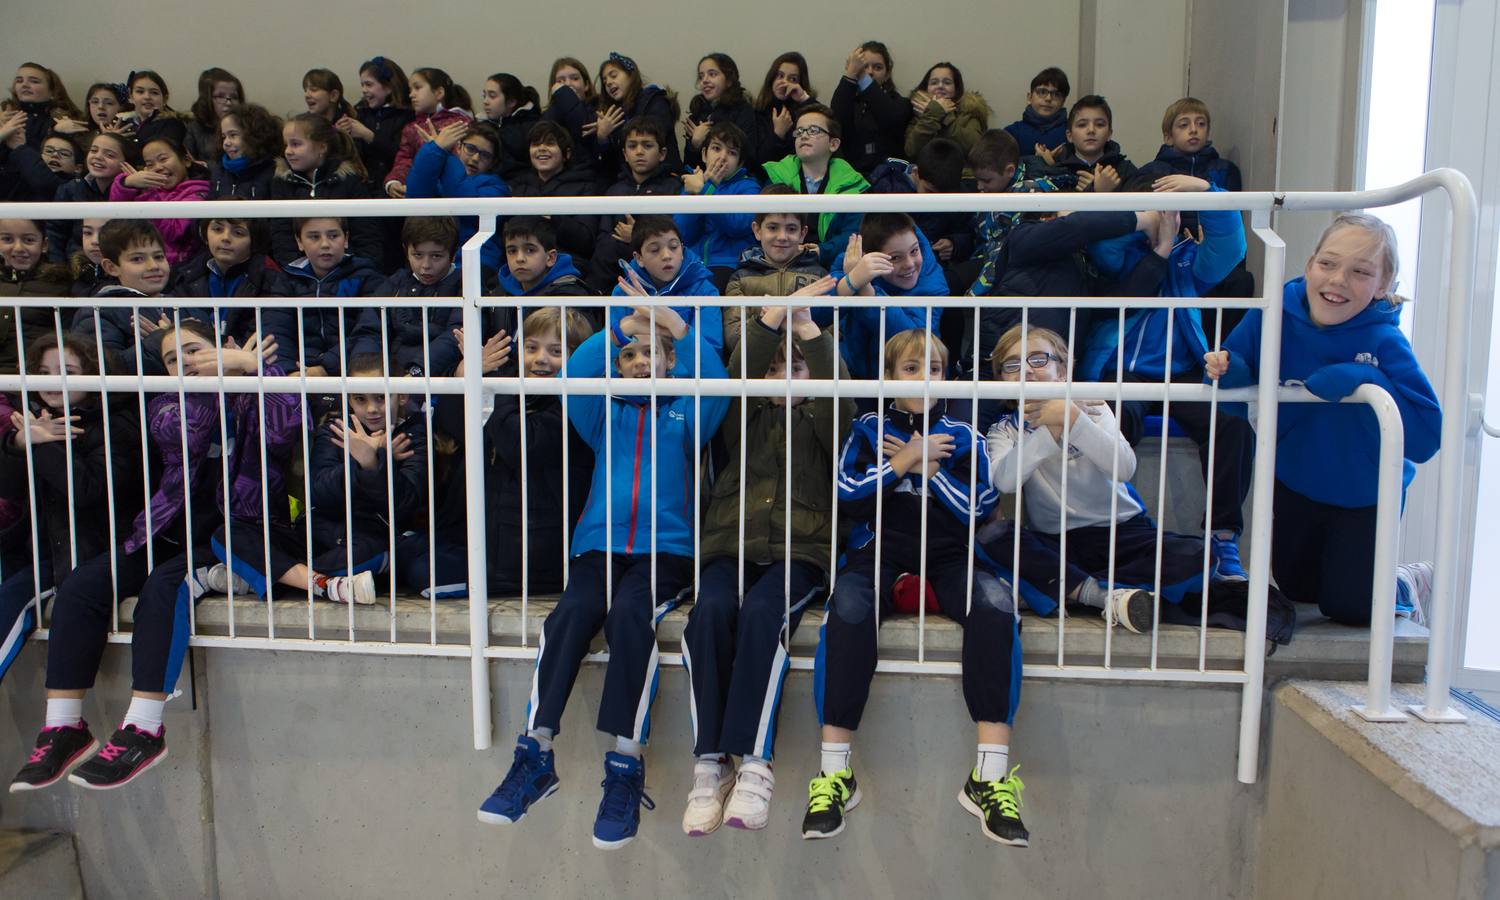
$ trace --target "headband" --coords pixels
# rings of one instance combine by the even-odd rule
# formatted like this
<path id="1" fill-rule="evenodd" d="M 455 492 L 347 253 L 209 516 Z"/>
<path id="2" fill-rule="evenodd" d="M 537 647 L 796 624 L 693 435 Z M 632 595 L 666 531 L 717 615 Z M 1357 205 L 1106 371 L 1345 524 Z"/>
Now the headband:
<path id="1" fill-rule="evenodd" d="M 608 57 L 607 62 L 617 64 L 627 72 L 632 73 L 636 71 L 637 65 L 635 61 L 629 57 L 622 55 L 617 52 L 611 52 Z"/>
<path id="2" fill-rule="evenodd" d="M 366 62 L 365 67 L 374 67 L 378 79 L 383 82 L 388 82 L 393 80 L 393 74 L 386 61 L 385 57 L 381 56 L 377 56 Z"/>

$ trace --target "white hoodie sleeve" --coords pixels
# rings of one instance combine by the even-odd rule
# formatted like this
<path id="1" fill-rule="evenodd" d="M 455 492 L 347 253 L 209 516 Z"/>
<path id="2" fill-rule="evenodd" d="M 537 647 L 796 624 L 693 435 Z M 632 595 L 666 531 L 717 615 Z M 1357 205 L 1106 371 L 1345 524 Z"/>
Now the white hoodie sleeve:
<path id="1" fill-rule="evenodd" d="M 1003 417 L 990 428 L 986 440 L 990 463 L 990 483 L 1002 493 L 1014 494 L 1019 484 L 1024 484 L 1045 461 L 1061 454 L 1061 448 L 1047 428 L 1025 429 L 1024 440 L 1020 417 L 1012 413 Z M 1017 478 L 1017 454 L 1020 454 L 1020 474 Z"/>
<path id="2" fill-rule="evenodd" d="M 1079 414 L 1069 428 L 1068 439 L 1072 447 L 1079 451 L 1082 457 L 1098 469 L 1107 477 L 1114 474 L 1119 481 L 1128 481 L 1133 477 L 1137 461 L 1133 449 L 1122 435 L 1112 410 L 1107 404 L 1086 407 L 1085 411 Z M 1114 470 L 1116 447 L 1118 447 L 1118 471 Z"/>

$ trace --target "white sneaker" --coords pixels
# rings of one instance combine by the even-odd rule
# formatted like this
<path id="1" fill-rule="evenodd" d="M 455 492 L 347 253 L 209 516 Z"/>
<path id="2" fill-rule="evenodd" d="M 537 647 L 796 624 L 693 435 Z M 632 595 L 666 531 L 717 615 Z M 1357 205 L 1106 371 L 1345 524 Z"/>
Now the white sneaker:
<path id="1" fill-rule="evenodd" d="M 774 774 L 769 766 L 758 761 L 747 759 L 741 763 L 734 786 L 724 809 L 724 821 L 727 826 L 748 830 L 762 830 L 768 825 L 769 809 L 774 787 Z"/>
<path id="2" fill-rule="evenodd" d="M 1406 614 L 1415 625 L 1427 625 L 1426 612 L 1431 600 L 1433 585 L 1433 565 L 1429 561 L 1398 565 L 1396 575 L 1398 582 L 1406 583 L 1408 596 L 1413 608 Z M 1398 609 L 1397 616 L 1404 612 Z"/>
<path id="3" fill-rule="evenodd" d="M 373 574 L 367 571 L 351 576 L 332 576 L 328 578 L 325 587 L 325 594 L 330 601 L 342 604 L 373 605 L 376 599 Z"/>
<path id="4" fill-rule="evenodd" d="M 235 595 L 242 595 L 251 593 L 250 585 L 241 577 L 232 573 L 225 563 L 217 563 L 212 566 L 202 570 L 201 580 L 203 585 L 210 591 L 221 594 L 228 594 L 230 582 L 233 579 L 233 587 Z"/>
<path id="5" fill-rule="evenodd" d="M 1111 592 L 1106 606 L 1101 615 L 1111 627 L 1117 623 L 1122 624 L 1132 633 L 1143 633 L 1151 631 L 1153 626 L 1153 598 L 1150 592 L 1140 589 L 1120 587 Z"/>
<path id="6" fill-rule="evenodd" d="M 694 786 L 689 794 L 682 821 L 683 832 L 689 836 L 703 836 L 711 833 L 719 827 L 723 820 L 725 798 L 734 785 L 731 768 L 726 760 L 712 761 L 699 759 L 694 766 Z"/>

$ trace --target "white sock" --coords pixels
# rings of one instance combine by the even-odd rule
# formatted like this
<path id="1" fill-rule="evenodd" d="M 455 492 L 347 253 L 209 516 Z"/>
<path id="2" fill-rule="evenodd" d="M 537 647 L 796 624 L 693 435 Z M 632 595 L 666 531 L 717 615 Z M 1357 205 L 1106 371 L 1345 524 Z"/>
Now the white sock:
<path id="1" fill-rule="evenodd" d="M 1097 609 L 1103 609 L 1107 607 L 1109 592 L 1106 584 L 1096 579 L 1089 578 L 1081 585 L 1076 599 L 1080 604 Z"/>
<path id="2" fill-rule="evenodd" d="M 644 744 L 640 742 L 624 737 L 617 737 L 615 752 L 620 754 L 634 757 L 639 759 L 643 756 L 644 748 Z"/>
<path id="3" fill-rule="evenodd" d="M 82 719 L 83 699 L 48 698 L 46 702 L 46 715 L 45 728 L 68 727 L 77 727 Z"/>
<path id="4" fill-rule="evenodd" d="M 545 752 L 552 750 L 552 739 L 554 736 L 554 730 L 547 728 L 528 729 L 527 736 L 537 741 L 542 751 Z"/>
<path id="5" fill-rule="evenodd" d="M 722 765 L 724 761 L 724 757 L 720 754 L 716 753 L 698 755 L 696 758 L 696 764 L 705 764 Z"/>
<path id="6" fill-rule="evenodd" d="M 850 768 L 850 763 L 852 752 L 850 743 L 837 743 L 824 741 L 821 745 L 821 772 L 826 775 L 832 775 Z"/>
<path id="7" fill-rule="evenodd" d="M 771 760 L 757 756 L 746 756 L 742 758 L 742 764 L 753 762 L 770 769 L 772 766 Z"/>
<path id="8" fill-rule="evenodd" d="M 979 743 L 976 767 L 977 780 L 981 782 L 1001 781 L 1007 777 L 1008 763 L 1008 745 L 990 744 Z"/>
<path id="9" fill-rule="evenodd" d="M 122 724 L 122 728 L 126 725 L 134 725 L 139 730 L 151 735 L 157 734 L 162 729 L 165 700 L 154 700 L 138 697 L 133 697 Z"/>

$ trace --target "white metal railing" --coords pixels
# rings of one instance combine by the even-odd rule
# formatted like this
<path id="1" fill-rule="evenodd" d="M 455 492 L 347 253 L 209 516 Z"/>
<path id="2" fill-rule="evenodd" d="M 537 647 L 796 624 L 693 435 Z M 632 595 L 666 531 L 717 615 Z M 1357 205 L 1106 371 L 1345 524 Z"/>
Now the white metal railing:
<path id="1" fill-rule="evenodd" d="M 1069 617 L 1064 603 L 1059 606 L 1055 663 L 1026 665 L 1027 677 L 1220 682 L 1242 684 L 1239 778 L 1249 783 L 1256 775 L 1264 669 L 1267 588 L 1270 571 L 1271 506 L 1278 402 L 1319 402 L 1299 388 L 1279 388 L 1281 294 L 1286 248 L 1269 224 L 1272 208 L 1347 209 L 1387 205 L 1439 188 L 1449 191 L 1454 211 L 1454 238 L 1450 260 L 1450 336 L 1466 317 L 1473 255 L 1473 195 L 1462 175 L 1444 170 L 1387 191 L 1317 194 L 1155 194 L 1110 196 L 996 195 L 733 196 L 707 199 L 674 197 L 471 200 L 414 200 L 156 203 L 150 207 L 151 217 L 256 217 L 445 214 L 479 216 L 479 230 L 463 249 L 463 297 L 418 301 L 407 299 L 273 298 L 261 307 L 461 308 L 465 358 L 476 361 L 481 357 L 483 309 L 517 305 L 514 298 L 483 297 L 478 256 L 480 246 L 495 233 L 496 215 L 705 211 L 826 211 L 965 210 L 1002 205 L 1006 210 L 1093 209 L 1249 209 L 1253 231 L 1265 248 L 1260 297 L 1243 299 L 1173 298 L 1007 298 L 993 305 L 1029 309 L 1043 306 L 1116 311 L 1122 326 L 1127 311 L 1146 308 L 1183 309 L 1261 308 L 1263 316 L 1259 387 L 1232 390 L 1200 385 L 1148 383 L 1021 382 L 951 381 L 894 382 L 841 379 L 796 382 L 796 396 L 892 399 L 901 396 L 962 401 L 1041 399 L 1097 400 L 1119 405 L 1122 401 L 1207 402 L 1254 400 L 1258 413 L 1251 527 L 1250 600 L 1241 668 L 1225 669 L 1210 665 L 1206 622 L 1199 622 L 1197 662 L 1187 665 L 1162 664 L 1157 631 L 1151 635 L 1148 653 L 1130 652 L 1146 660 L 1140 665 L 1118 663 L 1112 631 L 1104 629 L 1102 661 L 1082 665 L 1068 660 L 1065 642 Z M 253 375 L 224 375 L 221 364 L 218 373 L 200 378 L 132 375 L 89 377 L 36 375 L 0 376 L 0 391 L 79 388 L 80 381 L 103 392 L 129 392 L 143 409 L 147 393 L 216 394 L 220 401 L 220 440 L 225 440 L 224 396 L 243 392 L 257 397 L 262 421 L 266 396 L 295 393 L 305 415 L 309 397 L 324 394 L 347 397 L 350 392 L 421 395 L 430 448 L 433 397 L 447 395 L 464 397 L 464 458 L 470 522 L 483 522 L 483 416 L 489 396 L 560 395 L 565 409 L 569 396 L 613 396 L 619 387 L 607 367 L 603 378 L 560 378 L 484 377 L 478 364 L 466 366 L 462 377 L 395 377 L 387 369 L 380 378 L 347 376 L 271 378 L 261 368 Z M 392 564 L 387 603 L 388 633 L 383 641 L 369 636 L 367 628 L 358 627 L 352 604 L 340 640 L 318 632 L 319 606 L 308 591 L 306 637 L 277 634 L 274 603 L 264 603 L 264 635 L 243 633 L 237 625 L 236 596 L 228 597 L 228 634 L 194 634 L 193 645 L 277 648 L 320 651 L 470 657 L 475 747 L 488 747 L 491 737 L 489 658 L 531 658 L 529 568 L 523 536 L 519 640 L 491 642 L 484 528 L 467 528 L 468 578 L 467 645 L 439 638 L 457 633 L 450 625 L 439 629 L 439 602 L 431 591 L 425 640 L 413 641 L 398 633 L 399 608 Z M 1382 436 L 1380 497 L 1374 584 L 1369 700 L 1362 712 L 1372 718 L 1394 718 L 1389 699 L 1394 603 L 1394 541 L 1400 506 L 1401 422 L 1393 402 L 1380 388 L 1365 386 L 1345 402 L 1366 402 L 1375 412 Z M 702 378 L 701 359 L 693 378 L 651 379 L 631 384 L 631 393 L 647 395 L 654 413 L 659 399 L 690 395 L 697 409 L 707 397 L 793 396 L 791 378 L 772 381 L 742 372 L 720 379 Z M 1429 659 L 1430 681 L 1451 675 L 1451 659 L 1441 665 L 1438 655 L 1451 654 L 1452 540 L 1440 540 L 1449 558 L 1439 557 Z M 580 298 L 555 298 L 564 309 L 649 307 L 691 304 L 698 308 L 788 305 L 787 298 Z M 811 305 L 836 308 L 923 307 L 929 323 L 935 310 L 954 307 L 974 310 L 976 336 L 980 301 L 967 297 L 823 298 Z M 0 216 L 59 218 L 140 216 L 143 210 L 136 204 L 16 204 L 0 206 Z M 915 659 L 881 656 L 880 671 L 957 673 L 956 661 L 928 658 L 926 604 L 918 604 Z M 1449 484 L 1461 469 L 1462 422 L 1451 413 L 1443 427 L 1442 510 L 1453 511 L 1456 497 Z M 12 298 L 6 306 L 71 309 L 131 306 L 127 298 Z M 1436 704 L 1431 683 L 1424 718 L 1444 719 L 1448 686 L 1444 683 Z M 162 298 L 152 304 L 174 309 L 215 304 L 211 298 Z M 1452 395 L 1464 386 L 1451 378 L 1445 385 L 1444 408 L 1462 409 Z M 349 451 L 345 449 L 345 531 L 350 523 Z M 310 434 L 302 441 L 305 498 L 312 499 L 307 459 Z M 1205 538 L 1203 611 L 1207 614 L 1209 554 Z M 324 513 L 311 509 L 306 513 L 307 553 L 310 565 L 312 518 Z M 436 485 L 431 452 L 426 471 L 429 505 Z M 1157 619 L 1160 613 L 1161 562 L 1158 548 L 1155 598 Z M 703 503 L 694 502 L 694 539 L 700 534 Z M 526 472 L 525 416 L 521 417 L 522 472 Z M 1212 479 L 1208 479 L 1205 522 L 1214 505 Z M 694 465 L 695 502 L 701 498 L 702 473 Z M 830 575 L 836 579 L 837 537 L 830 552 Z M 519 358 L 525 334 L 514 334 L 513 354 Z M 1165 498 L 1165 477 L 1155 506 L 1161 519 Z M 395 522 L 393 491 L 387 490 L 389 521 Z M 530 510 L 522 477 L 523 521 Z M 793 658 L 793 667 L 810 668 L 811 659 Z M 28 468 L 28 489 L 35 498 L 34 474 Z M 663 662 L 680 663 L 678 654 L 663 654 Z M 265 464 L 265 434 L 261 429 L 262 472 Z M 651 553 L 654 565 L 656 528 L 653 520 Z M 1211 431 L 1209 471 L 1216 451 Z M 1011 570 L 1020 571 L 1018 547 Z M 971 544 L 977 522 L 970 513 Z M 876 535 L 882 515 L 877 498 Z M 55 316 L 54 328 L 62 330 L 62 316 Z M 786 463 L 792 465 L 789 432 Z M 742 439 L 739 466 L 746 464 Z M 1224 335 L 1215 328 L 1214 347 Z M 1440 519 L 1450 530 L 1451 514 Z M 269 501 L 262 490 L 263 512 Z M 838 316 L 833 324 L 837 344 Z"/>

